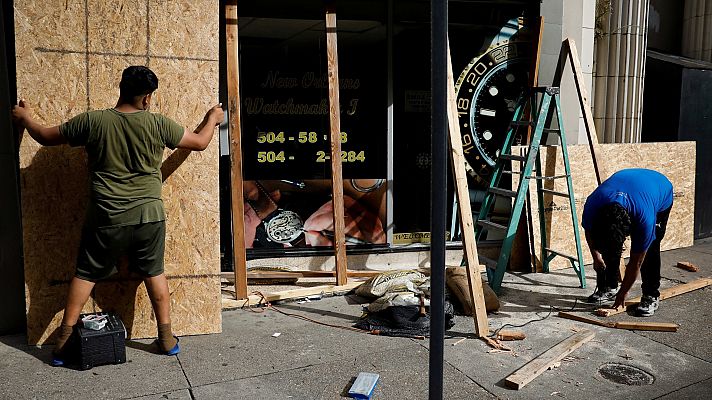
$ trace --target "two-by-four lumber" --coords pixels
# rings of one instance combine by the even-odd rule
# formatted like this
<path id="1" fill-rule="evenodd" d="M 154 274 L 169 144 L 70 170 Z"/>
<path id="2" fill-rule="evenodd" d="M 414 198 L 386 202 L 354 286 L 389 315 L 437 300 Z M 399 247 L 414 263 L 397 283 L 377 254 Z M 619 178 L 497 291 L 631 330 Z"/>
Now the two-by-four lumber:
<path id="1" fill-rule="evenodd" d="M 326 16 L 327 59 L 329 90 L 331 161 L 332 194 L 334 227 L 334 246 L 336 270 L 336 285 L 343 285 L 347 283 L 347 262 L 345 240 L 345 232 L 343 188 L 341 145 L 338 63 L 336 16 L 333 4 L 327 5 Z"/>
<path id="2" fill-rule="evenodd" d="M 477 251 L 468 185 L 465 169 L 465 162 L 459 125 L 454 81 L 449 46 L 448 44 L 447 64 L 448 112 L 449 138 L 455 181 L 456 193 L 460 210 L 460 215 L 464 252 L 466 259 L 466 271 L 469 283 L 469 295 L 474 306 L 473 315 L 476 337 L 486 337 L 489 333 L 487 314 L 479 268 L 478 252 Z"/>
<path id="3" fill-rule="evenodd" d="M 662 300 L 693 291 L 707 286 L 712 285 L 712 278 L 702 278 L 683 284 L 660 290 L 660 294 L 659 299 Z M 640 303 L 642 297 L 637 297 L 626 301 L 625 305 L 617 308 L 600 308 L 595 311 L 597 315 L 605 317 L 619 314 L 625 312 L 628 306 L 634 305 Z"/>
<path id="4" fill-rule="evenodd" d="M 235 294 L 237 299 L 247 299 L 247 267 L 244 222 L 244 216 L 241 135 L 240 112 L 239 79 L 238 24 L 237 0 L 228 1 L 225 7 L 226 27 L 227 66 L 228 118 L 228 129 L 230 141 L 232 217 L 233 247 L 233 254 L 235 282 L 236 289 Z"/>
<path id="5" fill-rule="evenodd" d="M 271 302 L 275 301 L 297 299 L 317 295 L 331 295 L 339 293 L 349 292 L 364 283 L 362 282 L 351 282 L 344 285 L 324 285 L 306 288 L 302 288 L 272 293 L 264 293 L 264 298 L 258 294 L 251 294 L 245 299 L 241 300 L 223 299 L 223 308 L 226 309 L 243 307 L 249 305 L 257 305 L 266 302 Z"/>
<path id="6" fill-rule="evenodd" d="M 680 326 L 674 323 L 658 322 L 634 321 L 615 321 L 617 322 L 602 321 L 595 318 L 574 314 L 567 312 L 558 312 L 559 317 L 610 328 L 630 330 L 659 331 L 676 332 Z"/>
<path id="7" fill-rule="evenodd" d="M 336 276 L 336 271 L 314 270 L 284 270 L 282 271 L 257 271 L 247 272 L 247 278 L 285 278 L 289 276 L 301 278 L 327 278 Z M 347 270 L 347 276 L 355 278 L 368 278 L 380 275 L 393 269 L 381 271 L 369 270 Z M 221 272 L 221 278 L 234 283 L 234 272 Z M 431 272 L 429 268 L 419 268 L 415 270 L 429 277 Z M 484 271 L 485 265 L 478 265 L 479 271 Z"/>
<path id="8" fill-rule="evenodd" d="M 586 88 L 579 57 L 575 43 L 573 40 L 567 38 L 562 43 L 558 62 L 553 81 L 553 86 L 560 86 L 563 73 L 566 63 L 567 57 L 570 62 L 577 91 L 581 110 L 584 117 L 584 123 L 586 130 L 594 168 L 598 184 L 600 185 L 602 181 L 602 175 L 601 170 L 605 171 L 604 165 L 600 164 L 596 156 L 599 143 L 589 100 L 588 92 Z"/>
<path id="9" fill-rule="evenodd" d="M 505 379 L 505 384 L 507 387 L 519 390 L 553 365 L 584 344 L 592 339 L 596 334 L 592 331 L 587 329 L 578 332 L 554 346 L 519 369 Z"/>

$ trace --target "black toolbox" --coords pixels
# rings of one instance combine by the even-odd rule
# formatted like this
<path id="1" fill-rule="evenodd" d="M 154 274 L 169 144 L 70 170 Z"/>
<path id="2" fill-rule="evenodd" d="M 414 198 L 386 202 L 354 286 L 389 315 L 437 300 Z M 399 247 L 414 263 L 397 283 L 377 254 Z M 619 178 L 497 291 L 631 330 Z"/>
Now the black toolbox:
<path id="1" fill-rule="evenodd" d="M 126 332 L 124 324 L 116 314 L 110 313 L 94 313 L 80 315 L 80 319 L 75 326 L 74 332 L 75 346 L 78 364 L 81 370 L 90 369 L 95 366 L 109 364 L 118 364 L 126 362 L 125 342 L 126 338 Z M 81 319 L 89 315 L 106 315 L 106 325 L 100 330 L 85 329 Z"/>

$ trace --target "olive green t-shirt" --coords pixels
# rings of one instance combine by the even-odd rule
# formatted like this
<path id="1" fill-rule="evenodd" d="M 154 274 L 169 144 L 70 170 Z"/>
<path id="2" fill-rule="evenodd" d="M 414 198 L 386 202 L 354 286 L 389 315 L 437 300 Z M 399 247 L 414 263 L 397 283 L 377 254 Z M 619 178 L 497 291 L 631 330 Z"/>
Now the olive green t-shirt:
<path id="1" fill-rule="evenodd" d="M 74 117 L 60 126 L 59 131 L 67 140 L 71 146 L 85 146 L 88 155 L 90 179 L 90 201 L 87 212 L 86 226 L 98 227 L 132 225 L 165 220 L 165 213 L 161 196 L 162 177 L 160 169 L 165 146 L 174 149 L 182 138 L 185 129 L 174 121 L 162 115 L 143 111 L 125 113 L 112 109 L 85 112 Z"/>

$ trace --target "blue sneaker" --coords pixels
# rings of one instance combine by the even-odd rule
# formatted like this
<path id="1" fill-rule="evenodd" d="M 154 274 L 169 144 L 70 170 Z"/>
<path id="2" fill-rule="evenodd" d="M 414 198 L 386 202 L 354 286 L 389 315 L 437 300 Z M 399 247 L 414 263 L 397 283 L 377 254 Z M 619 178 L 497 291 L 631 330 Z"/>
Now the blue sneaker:
<path id="1" fill-rule="evenodd" d="M 180 353 L 179 339 L 178 337 L 174 335 L 174 338 L 176 338 L 177 342 L 174 347 L 169 350 L 170 351 L 163 352 L 163 354 L 168 356 L 172 356 L 176 355 Z"/>
<path id="2" fill-rule="evenodd" d="M 56 367 L 64 366 L 65 362 L 64 359 L 59 357 L 60 356 L 53 355 L 51 360 L 50 363 L 51 366 Z"/>

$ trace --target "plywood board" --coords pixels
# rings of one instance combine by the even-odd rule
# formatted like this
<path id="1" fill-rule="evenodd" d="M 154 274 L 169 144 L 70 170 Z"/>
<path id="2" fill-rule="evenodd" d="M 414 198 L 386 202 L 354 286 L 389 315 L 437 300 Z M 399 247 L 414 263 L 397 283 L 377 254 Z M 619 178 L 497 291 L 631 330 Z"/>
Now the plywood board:
<path id="1" fill-rule="evenodd" d="M 152 68 L 159 78 L 159 88 L 153 98 L 152 111 L 161 113 L 192 129 L 200 122 L 206 110 L 218 102 L 218 32 L 219 8 L 217 3 L 208 0 L 171 2 L 152 0 L 102 2 L 95 0 L 45 0 L 16 2 L 15 15 L 17 82 L 19 95 L 33 105 L 36 117 L 45 124 L 54 126 L 85 110 L 113 107 L 117 99 L 121 71 L 128 65 L 144 64 Z M 64 146 L 46 148 L 38 145 L 25 133 L 20 148 L 20 154 L 28 339 L 31 344 L 48 342 L 61 319 L 68 283 L 73 276 L 84 213 L 88 200 L 86 155 L 83 149 Z M 181 155 L 184 162 L 164 178 L 163 196 L 167 217 L 165 269 L 172 297 L 172 321 L 175 332 L 180 335 L 220 332 L 221 313 L 219 234 L 218 143 L 214 139 L 207 151 Z M 145 289 L 137 277 L 121 272 L 110 280 L 97 285 L 84 311 L 116 310 L 127 324 L 131 337 L 138 338 L 156 336 L 155 321 Z M 167 150 L 164 159 L 173 152 Z"/>
<path id="2" fill-rule="evenodd" d="M 608 144 L 600 144 L 600 153 L 596 155 L 607 167 L 607 173 L 629 168 L 647 168 L 661 172 L 673 183 L 674 203 L 668 222 L 666 234 L 661 244 L 661 251 L 691 246 L 693 241 L 694 205 L 695 142 L 675 142 L 671 143 Z M 583 208 L 587 197 L 597 187 L 597 183 L 588 145 L 569 145 L 568 149 L 575 195 L 575 201 L 583 250 L 584 262 L 589 265 L 593 261 L 584 240 L 584 230 L 580 225 Z M 576 254 L 575 240 L 573 235 L 571 217 L 567 199 L 544 194 L 547 236 L 547 247 L 568 254 Z M 559 146 L 542 147 L 542 168 L 545 175 L 563 175 L 563 162 Z M 541 245 L 538 212 L 533 212 L 532 219 L 537 257 L 537 262 L 541 263 Z M 570 267 L 570 262 L 566 259 L 557 257 L 549 263 L 552 270 L 561 269 Z M 544 187 L 566 193 L 566 182 L 562 178 L 553 183 L 548 182 Z M 535 211 L 538 206 L 537 196 L 532 196 L 532 206 Z M 536 186 L 532 179 L 530 188 L 535 194 Z M 515 147 L 512 152 L 518 155 L 519 148 Z M 526 247 L 512 250 L 527 251 Z M 630 244 L 628 239 L 625 247 L 629 249 Z M 513 165 L 514 170 L 518 170 L 518 165 Z"/>

